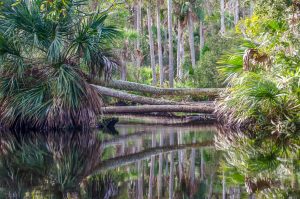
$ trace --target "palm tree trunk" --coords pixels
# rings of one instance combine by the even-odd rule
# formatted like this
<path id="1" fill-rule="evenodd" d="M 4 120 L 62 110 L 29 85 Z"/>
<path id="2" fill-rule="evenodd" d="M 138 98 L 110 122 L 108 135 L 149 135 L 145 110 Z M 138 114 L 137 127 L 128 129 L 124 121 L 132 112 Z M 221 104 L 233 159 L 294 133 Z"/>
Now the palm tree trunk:
<path id="1" fill-rule="evenodd" d="M 196 66 L 195 54 L 194 39 L 194 25 L 193 21 L 192 12 L 191 8 L 189 9 L 188 18 L 188 23 L 189 37 L 190 53 L 192 65 L 193 68 L 197 67 Z"/>
<path id="2" fill-rule="evenodd" d="M 160 11 L 160 0 L 157 0 L 156 7 L 156 11 L 157 27 L 157 35 L 158 51 L 158 56 L 160 71 L 160 86 L 163 86 L 164 78 L 164 72 L 163 61 L 162 46 L 161 29 Z"/>
<path id="3" fill-rule="evenodd" d="M 105 107 L 101 108 L 102 113 L 107 114 L 118 114 L 123 113 L 121 114 L 132 113 L 144 113 L 163 112 L 163 113 L 170 112 L 191 113 L 205 113 L 212 114 L 214 111 L 213 104 L 211 103 L 199 103 L 196 105 L 149 105 L 129 106 L 119 106 Z"/>
<path id="4" fill-rule="evenodd" d="M 126 81 L 112 80 L 108 82 L 98 81 L 93 81 L 93 84 L 100 85 L 104 85 L 105 87 L 117 89 L 122 90 L 138 92 L 161 96 L 165 95 L 182 96 L 188 95 L 197 96 L 204 96 L 215 97 L 219 95 L 219 93 L 223 92 L 225 90 L 221 88 L 161 88 L 133 82 Z"/>
<path id="5" fill-rule="evenodd" d="M 137 21 L 136 25 L 138 36 L 136 44 L 136 63 L 137 67 L 140 67 L 141 66 L 142 56 L 141 47 L 140 49 L 141 41 L 140 39 L 141 35 L 141 26 L 142 26 L 141 22 L 142 18 L 141 7 L 141 0 L 137 0 L 136 10 L 137 16 Z"/>
<path id="6" fill-rule="evenodd" d="M 177 43 L 177 75 L 179 78 L 180 80 L 181 78 L 182 69 L 181 66 L 181 40 L 182 28 L 180 20 L 178 20 L 178 28 Z"/>
<path id="7" fill-rule="evenodd" d="M 168 0 L 168 28 L 169 46 L 169 84 L 170 88 L 173 88 L 174 86 L 174 71 L 173 58 L 174 60 L 173 53 L 173 44 L 172 27 L 172 0 Z"/>
<path id="8" fill-rule="evenodd" d="M 152 199 L 153 197 L 153 192 L 154 178 L 154 174 L 155 160 L 155 156 L 151 156 L 150 165 L 150 171 L 149 182 L 149 186 L 148 199 Z M 154 133 L 152 133 L 152 148 L 156 147 L 156 138 Z"/>
<path id="9" fill-rule="evenodd" d="M 150 6 L 148 4 L 147 11 L 148 27 L 149 38 L 150 54 L 151 65 L 152 73 L 152 85 L 156 85 L 157 84 L 156 75 L 156 68 L 155 61 L 154 48 L 154 44 L 152 30 L 152 19 Z"/>
<path id="10" fill-rule="evenodd" d="M 225 3 L 224 1 L 226 0 L 220 0 L 220 5 L 221 11 L 220 9 L 221 19 L 221 29 L 220 31 L 223 36 L 225 33 Z"/>
<path id="11" fill-rule="evenodd" d="M 201 53 L 204 47 L 205 41 L 204 26 L 203 22 L 201 20 L 200 23 L 199 28 L 200 42 L 200 47 L 199 45 L 200 49 L 200 53 Z"/>
<path id="12" fill-rule="evenodd" d="M 254 6 L 255 8 L 254 1 L 255 0 L 250 0 L 250 16 L 252 16 L 254 12 Z"/>
<path id="13" fill-rule="evenodd" d="M 239 20 L 239 0 L 235 0 L 234 13 L 235 11 L 234 18 L 234 23 L 236 26 Z"/>
<path id="14" fill-rule="evenodd" d="M 190 186 L 193 187 L 194 187 L 195 181 L 195 161 L 196 153 L 196 149 L 192 149 L 191 151 L 190 160 Z M 193 143 L 195 143 L 195 136 L 193 139 Z"/>

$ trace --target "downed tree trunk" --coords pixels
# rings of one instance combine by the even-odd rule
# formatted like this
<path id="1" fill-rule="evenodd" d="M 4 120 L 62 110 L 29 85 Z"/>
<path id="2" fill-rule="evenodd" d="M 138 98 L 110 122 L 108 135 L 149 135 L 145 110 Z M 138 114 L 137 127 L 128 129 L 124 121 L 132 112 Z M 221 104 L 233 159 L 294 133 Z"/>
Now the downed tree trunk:
<path id="1" fill-rule="evenodd" d="M 199 103 L 196 105 L 153 105 L 133 106 L 125 106 L 105 107 L 101 108 L 101 110 L 104 114 L 129 113 L 139 113 L 160 112 L 175 112 L 196 113 L 213 113 L 214 109 L 212 103 Z"/>
<path id="2" fill-rule="evenodd" d="M 208 147 L 213 146 L 213 141 L 203 141 L 205 142 L 188 144 L 177 145 L 163 146 L 152 148 L 146 149 L 142 151 L 124 156 L 117 157 L 110 159 L 102 161 L 99 165 L 94 168 L 94 173 L 93 171 L 91 175 L 93 175 L 99 172 L 106 170 L 115 168 L 135 162 L 139 160 L 143 160 L 153 155 L 157 155 L 161 153 L 165 153 L 183 149 L 187 149 L 204 147 Z"/>
<path id="3" fill-rule="evenodd" d="M 145 114 L 141 113 L 141 114 L 132 113 L 126 114 L 122 113 L 118 114 L 114 113 L 115 114 L 104 114 L 104 118 L 106 118 L 117 117 L 119 120 L 118 124 L 154 124 L 159 125 L 157 124 L 166 125 L 178 125 L 195 124 L 212 123 L 216 121 L 215 115 L 211 114 L 205 114 L 182 116 L 174 116 L 176 115 L 170 116 L 161 116 Z"/>
<path id="4" fill-rule="evenodd" d="M 138 83 L 125 81 L 117 80 L 112 80 L 107 82 L 101 81 L 96 81 L 93 83 L 97 84 L 104 85 L 111 88 L 130 91 L 134 91 L 151 94 L 160 95 L 177 95 L 181 96 L 185 95 L 200 96 L 206 96 L 213 97 L 217 96 L 221 92 L 225 90 L 221 88 L 161 88 Z"/>
<path id="5" fill-rule="evenodd" d="M 168 100 L 151 98 L 149 97 L 140 96 L 132 94 L 127 93 L 122 91 L 112 89 L 92 84 L 97 90 L 99 93 L 103 95 L 130 101 L 142 104 L 159 105 L 174 105 L 187 104 L 185 103 L 177 102 Z"/>

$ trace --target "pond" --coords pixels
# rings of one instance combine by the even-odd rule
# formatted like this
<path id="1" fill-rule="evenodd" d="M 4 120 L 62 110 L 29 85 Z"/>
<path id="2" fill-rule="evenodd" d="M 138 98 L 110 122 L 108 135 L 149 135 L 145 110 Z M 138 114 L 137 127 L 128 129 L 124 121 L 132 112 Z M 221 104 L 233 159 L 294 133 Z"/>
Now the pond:
<path id="1" fill-rule="evenodd" d="M 260 159 L 253 159 L 252 153 L 260 153 L 261 148 L 251 149 L 246 147 L 244 151 L 233 147 L 243 147 L 237 144 L 233 146 L 227 143 L 228 139 L 213 125 L 181 126 L 141 125 L 120 124 L 116 126 L 117 133 L 105 133 L 99 130 L 87 131 L 45 132 L 16 132 L 2 131 L 0 143 L 0 198 L 87 198 L 98 199 L 118 198 L 122 199 L 131 198 L 174 198 L 178 199 L 199 198 L 254 198 L 254 194 L 249 193 L 259 192 L 258 198 L 285 198 L 285 188 L 290 196 L 297 198 L 298 184 L 298 170 L 293 170 L 289 167 L 284 167 L 275 161 L 270 163 L 273 159 L 265 157 Z M 280 166 L 285 172 L 276 177 L 276 169 Z M 246 169 L 258 165 L 264 167 L 252 170 Z M 244 159 L 246 157 L 251 158 L 253 166 Z M 275 160 L 280 156 L 273 153 Z M 243 165 L 238 161 L 244 161 Z M 269 163 L 265 164 L 263 160 Z"/>

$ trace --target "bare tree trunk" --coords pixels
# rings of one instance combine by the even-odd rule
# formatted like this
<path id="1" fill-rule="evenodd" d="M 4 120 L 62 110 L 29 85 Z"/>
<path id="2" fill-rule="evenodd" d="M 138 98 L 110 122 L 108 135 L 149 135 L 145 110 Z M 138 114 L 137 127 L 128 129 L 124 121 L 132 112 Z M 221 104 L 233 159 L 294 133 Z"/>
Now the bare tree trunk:
<path id="1" fill-rule="evenodd" d="M 149 38 L 150 54 L 151 66 L 152 72 L 152 76 L 153 80 L 152 81 L 152 85 L 156 85 L 157 84 L 156 73 L 155 54 L 154 56 L 154 45 L 152 29 L 152 19 L 150 6 L 148 4 L 147 11 L 148 27 Z"/>
<path id="2" fill-rule="evenodd" d="M 126 100 L 142 104 L 157 105 L 168 105 L 172 104 L 174 105 L 178 104 L 178 105 L 183 104 L 185 103 L 181 103 L 167 100 L 151 98 L 147 97 L 140 96 L 112 89 L 100 86 L 93 85 L 101 95 L 103 95 L 120 99 L 125 100 Z"/>
<path id="3" fill-rule="evenodd" d="M 126 113 L 142 113 L 163 112 L 173 112 L 202 113 L 213 113 L 214 109 L 212 104 L 199 103 L 199 104 L 194 106 L 192 105 L 152 105 L 132 106 L 122 106 L 106 107 L 102 107 L 101 109 L 102 113 L 106 114 L 121 113 L 125 114 Z"/>
<path id="4" fill-rule="evenodd" d="M 239 0 L 235 0 L 234 13 L 235 13 L 234 16 L 234 23 L 236 26 L 239 20 Z"/>
<path id="5" fill-rule="evenodd" d="M 164 78 L 164 70 L 163 61 L 162 46 L 161 29 L 160 11 L 160 0 L 157 0 L 156 5 L 156 10 L 157 26 L 157 35 L 158 51 L 158 55 L 160 71 L 160 86 L 163 86 Z"/>
<path id="6" fill-rule="evenodd" d="M 205 41 L 204 26 L 203 22 L 201 21 L 200 20 L 199 28 L 200 42 L 200 47 L 199 45 L 200 49 L 200 53 L 201 53 L 204 47 Z"/>
<path id="7" fill-rule="evenodd" d="M 122 81 L 126 81 L 127 71 L 125 60 L 124 58 L 122 61 L 121 59 L 121 79 Z"/>
<path id="8" fill-rule="evenodd" d="M 162 198 L 162 192 L 163 176 L 162 178 L 163 172 L 163 155 L 161 152 L 159 155 L 159 165 L 158 180 L 157 187 L 158 185 L 158 199 Z M 164 146 L 163 145 L 163 135 L 164 134 L 160 133 L 160 147 Z"/>
<path id="9" fill-rule="evenodd" d="M 136 10 L 137 16 L 137 28 L 136 26 L 137 30 L 138 36 L 136 44 L 136 60 L 137 64 L 136 62 L 137 67 L 140 67 L 141 66 L 142 58 L 142 54 L 140 46 L 141 45 L 141 41 L 140 39 L 141 35 L 142 17 L 141 8 L 142 10 L 141 5 L 141 0 L 137 0 Z"/>
<path id="10" fill-rule="evenodd" d="M 172 26 L 172 0 L 168 0 L 168 27 L 169 45 L 169 84 L 170 88 L 173 88 L 174 86 L 174 71 L 173 58 L 174 60 L 173 53 L 173 43 Z"/>
<path id="11" fill-rule="evenodd" d="M 254 6 L 255 8 L 254 0 L 250 0 L 250 16 L 252 16 L 254 12 Z"/>
<path id="12" fill-rule="evenodd" d="M 221 19 L 221 29 L 220 31 L 223 36 L 225 33 L 225 3 L 224 1 L 226 0 L 220 0 L 220 5 L 221 11 L 220 9 Z"/>
<path id="13" fill-rule="evenodd" d="M 92 83 L 96 84 L 103 85 L 107 87 L 117 89 L 129 91 L 140 92 L 149 94 L 160 95 L 170 95 L 183 96 L 187 95 L 198 96 L 207 96 L 212 97 L 219 96 L 217 95 L 225 90 L 221 88 L 162 88 L 146 85 L 133 82 L 114 80 L 107 82 L 99 81 L 95 81 Z"/>
<path id="14" fill-rule="evenodd" d="M 192 8 L 189 8 L 188 19 L 188 23 L 189 37 L 190 53 L 192 65 L 193 68 L 197 67 L 196 66 L 195 54 L 194 39 L 194 26 L 192 14 Z"/>
<path id="15" fill-rule="evenodd" d="M 170 154 L 170 167 L 169 184 L 169 199 L 172 199 L 173 198 L 174 188 L 174 174 L 175 176 L 174 169 L 174 157 L 175 153 L 173 150 Z M 170 145 L 174 145 L 174 132 L 171 132 L 170 135 Z"/>
<path id="16" fill-rule="evenodd" d="M 182 79 L 182 74 L 181 59 L 181 42 L 182 28 L 180 20 L 178 18 L 178 28 L 177 43 L 177 77 L 178 75 L 179 79 Z"/>
<path id="17" fill-rule="evenodd" d="M 149 182 L 149 186 L 148 199 L 152 199 L 153 197 L 153 192 L 154 178 L 154 174 L 155 160 L 155 156 L 151 156 L 150 165 L 150 171 Z M 154 133 L 152 133 L 152 148 L 156 147 L 156 137 Z"/>

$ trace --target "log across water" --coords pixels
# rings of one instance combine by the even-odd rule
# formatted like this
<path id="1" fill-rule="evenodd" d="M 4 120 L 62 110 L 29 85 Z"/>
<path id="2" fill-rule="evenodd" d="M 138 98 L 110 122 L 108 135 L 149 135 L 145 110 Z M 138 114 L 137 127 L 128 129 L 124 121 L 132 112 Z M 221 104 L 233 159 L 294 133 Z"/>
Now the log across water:
<path id="1" fill-rule="evenodd" d="M 162 112 L 174 112 L 195 113 L 205 113 L 209 114 L 213 113 L 214 110 L 213 103 L 199 103 L 196 105 L 151 105 L 131 106 L 120 106 L 108 107 L 104 107 L 100 110 L 105 114 L 109 114 L 126 113 L 141 113 Z"/>
<path id="2" fill-rule="evenodd" d="M 125 81 L 117 80 L 112 80 L 107 82 L 101 81 L 96 81 L 93 83 L 103 85 L 110 88 L 122 90 L 140 92 L 149 94 L 160 95 L 173 95 L 182 96 L 186 95 L 195 96 L 203 96 L 214 97 L 218 96 L 220 92 L 224 91 L 224 89 L 222 88 L 161 88 L 138 83 Z"/>

